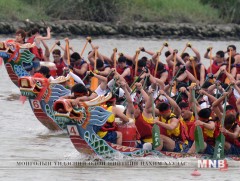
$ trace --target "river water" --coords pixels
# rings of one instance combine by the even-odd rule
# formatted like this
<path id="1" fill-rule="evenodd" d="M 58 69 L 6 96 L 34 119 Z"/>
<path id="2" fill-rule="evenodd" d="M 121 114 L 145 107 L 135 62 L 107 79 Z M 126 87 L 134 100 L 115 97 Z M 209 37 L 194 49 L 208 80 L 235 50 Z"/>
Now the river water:
<path id="1" fill-rule="evenodd" d="M 0 133 L 0 138 L 1 142 L 0 149 L 0 180 L 48 180 L 90 180 L 94 181 L 117 180 L 136 180 L 140 181 L 147 180 L 176 180 L 177 177 L 180 180 L 202 180 L 206 179 L 213 180 L 236 180 L 240 172 L 240 167 L 236 166 L 225 172 L 221 172 L 217 169 L 200 169 L 201 176 L 197 177 L 190 176 L 197 164 L 191 164 L 188 167 L 176 166 L 180 168 L 168 166 L 168 168 L 162 167 L 156 167 L 152 165 L 127 167 L 121 166 L 113 166 L 103 167 L 99 166 L 83 167 L 68 166 L 68 165 L 59 166 L 59 161 L 67 161 L 76 162 L 89 159 L 77 152 L 71 143 L 66 133 L 62 132 L 56 133 L 51 132 L 41 125 L 34 115 L 27 100 L 23 105 L 19 100 L 19 90 L 10 80 L 7 74 L 4 65 L 0 69 L 0 118 L 1 122 Z M 125 52 L 129 54 L 133 54 L 137 48 L 143 46 L 147 49 L 157 51 L 165 40 L 145 39 L 97 39 L 92 42 L 100 46 L 99 51 L 107 55 L 111 53 L 113 48 L 117 47 L 119 52 Z M 238 42 L 217 41 L 213 42 L 209 41 L 196 41 L 191 41 L 193 46 L 197 47 L 202 56 L 208 46 L 214 46 L 213 52 L 219 50 L 226 50 L 227 45 L 232 44 L 238 46 Z M 70 40 L 70 44 L 76 51 L 80 52 L 85 42 L 84 38 Z M 171 46 L 178 49 L 181 52 L 188 40 L 182 40 L 168 40 Z M 19 162 L 36 162 L 49 161 L 50 165 L 46 166 L 28 166 L 19 164 Z M 47 42 L 50 48 L 53 45 L 54 39 Z M 209 60 L 202 60 L 207 67 L 209 64 Z M 86 57 L 90 47 L 87 47 L 84 56 Z M 182 160 L 187 163 L 190 159 L 187 158 Z M 0 38 L 1 42 L 5 38 Z M 160 59 L 164 60 L 163 55 Z M 193 54 L 190 50 L 188 53 Z"/>

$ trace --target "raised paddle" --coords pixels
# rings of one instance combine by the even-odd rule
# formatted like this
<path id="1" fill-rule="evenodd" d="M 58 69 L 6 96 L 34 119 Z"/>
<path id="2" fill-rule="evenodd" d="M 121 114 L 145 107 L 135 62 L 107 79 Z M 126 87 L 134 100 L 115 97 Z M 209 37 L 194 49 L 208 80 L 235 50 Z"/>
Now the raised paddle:
<path id="1" fill-rule="evenodd" d="M 158 69 L 158 65 L 160 61 L 160 56 L 163 49 L 166 45 L 168 45 L 167 41 L 166 43 L 165 41 L 164 43 L 160 49 L 157 53 L 157 59 L 154 72 L 154 77 L 156 77 L 157 69 Z"/>
<path id="2" fill-rule="evenodd" d="M 113 50 L 114 54 L 113 59 L 114 63 L 114 67 L 116 70 L 117 59 L 116 55 L 117 57 L 117 48 L 114 48 Z"/>
<path id="3" fill-rule="evenodd" d="M 188 45 L 192 45 L 188 42 L 182 52 L 181 55 L 182 57 L 182 55 L 185 51 L 187 48 L 188 47 L 190 46 Z"/>
<path id="4" fill-rule="evenodd" d="M 210 72 L 212 75 L 212 47 L 210 47 Z"/>
<path id="5" fill-rule="evenodd" d="M 136 50 L 135 64 L 135 77 L 137 77 L 138 63 L 138 59 L 140 52 L 139 48 L 138 50 Z"/>
<path id="6" fill-rule="evenodd" d="M 223 159 L 224 157 L 224 151 L 225 137 L 222 132 L 221 132 L 218 137 L 217 137 L 215 142 L 214 153 L 213 158 L 216 159 Z M 227 97 L 226 95 L 224 102 L 225 100 L 224 105 L 223 115 L 221 120 L 221 124 L 222 128 L 224 126 L 224 122 L 226 114 L 226 109 Z"/>
<path id="7" fill-rule="evenodd" d="M 160 146 L 161 145 L 160 138 L 160 130 L 159 126 L 155 123 L 152 128 L 152 133 L 153 147 L 154 149 Z M 152 106 L 152 111 L 153 121 L 155 118 L 155 108 L 154 104 L 153 93 L 151 94 Z"/>
<path id="8" fill-rule="evenodd" d="M 177 53 L 178 52 L 174 51 L 173 60 L 174 60 L 173 71 L 173 75 L 175 75 L 176 71 L 177 57 Z M 176 93 L 176 83 L 174 79 L 174 84 L 173 88 L 172 92 L 173 90 L 174 96 Z M 171 96 L 171 91 L 170 93 L 170 98 Z M 177 78 L 176 76 L 175 80 Z"/>
<path id="9" fill-rule="evenodd" d="M 92 77 L 91 80 L 90 90 L 93 91 L 95 91 L 98 86 L 98 78 L 94 77 Z M 94 64 L 94 71 L 98 70 L 97 69 L 96 67 L 97 59 L 98 50 L 96 49 L 95 49 Z"/>
<path id="10" fill-rule="evenodd" d="M 141 72 L 138 77 L 136 77 L 134 81 L 131 85 L 130 88 L 133 88 L 134 84 L 138 81 L 140 80 L 140 78 L 143 74 L 144 72 L 145 74 L 146 68 L 144 68 Z M 144 71 L 144 69 L 145 69 L 145 70 Z M 148 71 L 148 70 L 147 69 L 147 71 Z"/>
<path id="11" fill-rule="evenodd" d="M 229 58 L 228 67 L 228 71 L 227 69 L 228 73 L 232 74 L 231 73 L 231 62 L 232 56 L 231 58 L 232 54 L 232 48 L 229 48 Z M 226 77 L 225 82 L 225 84 L 230 84 L 230 81 L 228 77 Z"/>
<path id="12" fill-rule="evenodd" d="M 86 42 L 82 50 L 80 56 L 81 54 L 81 58 L 82 57 L 85 50 L 87 46 L 88 42 L 92 41 L 91 40 L 91 37 L 87 37 L 86 40 Z"/>
<path id="13" fill-rule="evenodd" d="M 172 82 L 173 83 L 174 83 L 176 79 L 182 68 L 179 68 L 175 76 L 173 77 Z M 171 98 L 172 86 L 174 85 L 170 85 L 170 89 L 169 94 Z"/>
<path id="14" fill-rule="evenodd" d="M 203 134 L 202 130 L 200 126 L 196 126 L 195 129 L 194 133 L 195 145 L 196 151 L 197 153 L 205 151 L 204 150 L 204 141 Z M 192 100 L 194 103 L 194 112 L 195 120 L 198 120 L 198 115 L 196 105 L 195 93 L 195 89 L 193 89 L 192 92 Z"/>
<path id="15" fill-rule="evenodd" d="M 66 44 L 67 58 L 67 62 L 69 66 L 70 64 L 70 55 L 69 44 L 69 40 L 67 39 L 65 40 Z M 71 77 L 70 76 L 69 85 L 71 88 L 74 84 L 74 79 Z M 72 71 L 71 69 L 70 71 Z"/>
<path id="16" fill-rule="evenodd" d="M 197 80 L 197 75 L 196 71 L 195 62 L 193 61 L 195 61 L 194 57 L 191 56 L 189 59 L 191 61 L 194 74 L 195 79 Z"/>

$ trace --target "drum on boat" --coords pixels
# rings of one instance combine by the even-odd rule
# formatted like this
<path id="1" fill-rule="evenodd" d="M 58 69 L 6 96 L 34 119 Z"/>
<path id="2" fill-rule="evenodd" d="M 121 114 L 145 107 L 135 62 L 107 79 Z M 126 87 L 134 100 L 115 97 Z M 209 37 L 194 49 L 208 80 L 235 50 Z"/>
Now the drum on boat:
<path id="1" fill-rule="evenodd" d="M 132 147 L 136 147 L 137 135 L 138 135 L 137 133 L 137 129 L 134 123 L 130 124 L 121 124 L 123 123 L 119 124 L 118 125 L 117 131 L 120 131 L 122 134 L 122 145 L 125 146 Z"/>

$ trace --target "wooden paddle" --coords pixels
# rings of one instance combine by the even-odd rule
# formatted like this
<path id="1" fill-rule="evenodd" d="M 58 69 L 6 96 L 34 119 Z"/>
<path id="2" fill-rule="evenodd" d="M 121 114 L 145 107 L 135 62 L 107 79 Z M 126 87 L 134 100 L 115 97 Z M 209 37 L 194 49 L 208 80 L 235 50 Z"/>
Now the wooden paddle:
<path id="1" fill-rule="evenodd" d="M 232 54 L 232 50 L 233 49 L 229 48 L 229 58 L 228 67 L 228 71 L 227 69 L 228 73 L 232 74 L 231 73 L 231 62 L 232 56 L 231 58 Z M 226 77 L 225 82 L 225 84 L 230 84 L 230 81 L 228 77 Z"/>
<path id="2" fill-rule="evenodd" d="M 154 149 L 160 146 L 161 145 L 160 138 L 160 130 L 159 126 L 155 123 L 152 128 L 152 133 L 153 147 Z M 153 121 L 155 118 L 155 109 L 154 102 L 153 93 L 151 94 L 152 106 L 152 111 Z"/>
<path id="3" fill-rule="evenodd" d="M 194 133 L 195 145 L 196 151 L 197 153 L 205 151 L 204 150 L 204 141 L 203 134 L 202 130 L 200 126 L 196 126 L 195 129 Z M 198 115 L 196 105 L 195 93 L 195 89 L 193 89 L 192 92 L 192 100 L 194 103 L 194 112 L 195 120 L 198 120 Z"/>
<path id="4" fill-rule="evenodd" d="M 177 77 L 181 70 L 181 68 L 179 68 L 175 76 L 173 77 L 172 82 L 174 83 Z M 172 85 L 170 85 L 170 89 L 169 94 L 171 98 L 172 86 Z M 175 82 L 175 84 L 176 84 L 176 83 Z"/>
<path id="5" fill-rule="evenodd" d="M 67 62 L 69 66 L 70 64 L 70 55 L 69 44 L 69 40 L 64 40 L 66 41 L 66 45 L 67 57 Z M 71 88 L 74 84 L 74 79 L 71 77 L 70 76 L 69 85 Z M 72 71 L 71 69 L 70 71 Z"/>
<path id="6" fill-rule="evenodd" d="M 96 77 L 92 77 L 91 80 L 90 90 L 93 91 L 95 91 L 98 86 L 98 79 Z M 94 64 L 94 71 L 98 70 L 97 69 L 96 67 L 97 59 L 98 50 L 96 49 L 95 49 Z"/>
<path id="7" fill-rule="evenodd" d="M 157 53 L 157 59 L 154 72 L 154 77 L 156 77 L 157 69 L 158 69 L 158 65 L 160 61 L 160 56 L 162 51 L 166 44 L 166 42 L 165 42 Z"/>
<path id="8" fill-rule="evenodd" d="M 210 72 L 212 75 L 212 48 L 210 46 Z"/>
<path id="9" fill-rule="evenodd" d="M 177 64 L 176 60 L 177 56 L 177 52 L 175 52 L 173 59 L 174 60 L 173 71 L 173 75 L 175 75 L 176 69 L 176 64 Z M 175 96 L 176 92 L 176 88 L 177 84 L 176 81 L 174 81 L 174 85 L 172 91 L 174 94 Z M 171 91 L 170 93 L 170 98 L 171 96 Z M 179 69 L 181 69 L 180 66 Z M 174 78 L 176 79 L 178 77 Z"/>
<path id="10" fill-rule="evenodd" d="M 194 74 L 195 79 L 198 80 L 197 77 L 196 69 L 195 64 L 197 62 L 193 62 L 195 61 L 194 57 L 190 57 L 190 61 L 191 61 Z"/>
<path id="11" fill-rule="evenodd" d="M 135 64 L 135 79 L 137 77 L 138 63 L 138 59 L 140 52 L 139 48 L 138 50 L 136 50 Z"/>
<path id="12" fill-rule="evenodd" d="M 114 48 L 113 50 L 114 54 L 113 59 L 114 63 L 114 67 L 116 70 L 117 58 L 117 48 Z"/>
<path id="13" fill-rule="evenodd" d="M 185 51 L 190 43 L 188 42 L 182 52 L 181 55 L 182 57 L 182 55 Z"/>
<path id="14" fill-rule="evenodd" d="M 81 54 L 81 58 L 82 57 L 85 50 L 89 41 L 91 41 L 91 37 L 87 37 L 86 40 L 86 42 L 82 50 L 80 56 Z"/>
<path id="15" fill-rule="evenodd" d="M 221 132 L 218 137 L 217 137 L 215 142 L 214 153 L 213 158 L 216 159 L 222 159 L 226 156 L 224 156 L 224 151 L 225 137 L 222 132 Z M 226 95 L 224 102 L 225 100 L 224 105 L 223 115 L 222 117 L 221 124 L 222 128 L 224 126 L 224 122 L 226 114 L 226 109 L 227 97 Z"/>
<path id="16" fill-rule="evenodd" d="M 144 71 L 145 68 L 144 68 L 139 75 L 139 76 L 136 77 L 134 81 L 131 85 L 130 88 L 133 88 L 136 82 L 139 81 L 140 77 L 144 74 L 142 73 L 145 73 L 145 69 Z"/>

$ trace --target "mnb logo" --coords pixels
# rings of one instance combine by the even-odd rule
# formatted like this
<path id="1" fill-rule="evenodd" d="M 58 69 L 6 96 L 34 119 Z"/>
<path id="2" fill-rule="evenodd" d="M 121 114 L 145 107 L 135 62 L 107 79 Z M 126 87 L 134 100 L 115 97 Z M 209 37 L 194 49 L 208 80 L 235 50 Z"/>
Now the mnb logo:
<path id="1" fill-rule="evenodd" d="M 198 160 L 198 168 L 228 168 L 228 165 L 226 160 Z"/>

